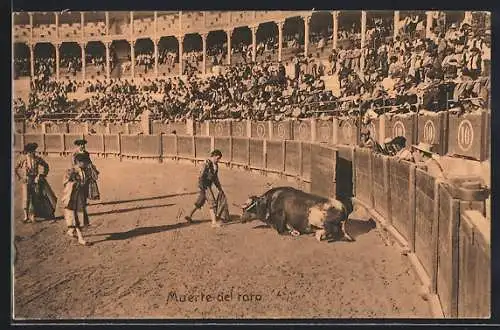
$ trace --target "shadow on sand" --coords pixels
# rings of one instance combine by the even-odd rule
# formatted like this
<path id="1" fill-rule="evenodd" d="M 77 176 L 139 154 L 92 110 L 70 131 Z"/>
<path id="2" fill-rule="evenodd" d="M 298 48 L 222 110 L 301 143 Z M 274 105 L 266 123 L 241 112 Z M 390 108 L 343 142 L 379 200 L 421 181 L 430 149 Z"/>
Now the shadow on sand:
<path id="1" fill-rule="evenodd" d="M 132 202 L 147 201 L 159 199 L 169 198 L 181 196 L 192 195 L 197 194 L 197 192 L 188 192 L 184 193 L 166 195 L 140 198 L 136 199 L 124 200 L 113 201 L 105 202 L 101 202 L 89 204 L 89 206 L 106 205 L 110 205 L 127 203 Z"/>
<path id="2" fill-rule="evenodd" d="M 346 223 L 346 227 L 345 229 L 348 234 L 355 240 L 360 236 L 366 234 L 371 231 L 371 230 L 376 228 L 376 222 L 372 219 L 371 218 L 367 220 L 362 220 L 354 218 L 355 219 L 349 219 Z"/>
<path id="3" fill-rule="evenodd" d="M 95 234 L 87 235 L 87 237 L 100 236 L 108 236 L 105 238 L 97 241 L 93 241 L 92 244 L 100 243 L 105 241 L 122 240 L 130 239 L 131 238 L 146 235 L 168 231 L 190 226 L 195 225 L 201 224 L 206 222 L 210 222 L 210 220 L 197 220 L 199 221 L 194 221 L 190 224 L 186 222 L 182 222 L 174 224 L 164 225 L 159 226 L 143 227 L 135 228 L 128 231 L 123 232 L 109 233 Z"/>
<path id="4" fill-rule="evenodd" d="M 236 224 L 241 223 L 241 216 L 239 215 L 231 214 L 230 216 L 230 220 L 228 221 L 224 221 L 223 224 L 224 226 Z"/>
<path id="5" fill-rule="evenodd" d="M 134 207 L 130 208 L 114 210 L 100 212 L 88 213 L 89 216 L 107 215 L 112 214 L 117 214 L 130 212 L 147 209 L 166 207 L 168 207 L 176 205 L 177 204 L 171 203 L 167 203 L 169 204 L 162 204 L 147 206 Z M 63 220 L 64 216 L 61 215 L 56 217 L 52 219 L 46 219 L 46 221 L 54 221 Z"/>

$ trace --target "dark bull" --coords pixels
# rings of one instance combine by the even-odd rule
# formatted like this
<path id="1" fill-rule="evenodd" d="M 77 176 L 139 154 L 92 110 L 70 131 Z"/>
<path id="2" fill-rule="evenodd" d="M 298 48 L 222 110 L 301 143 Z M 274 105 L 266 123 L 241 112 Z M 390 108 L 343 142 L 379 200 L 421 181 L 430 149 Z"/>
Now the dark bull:
<path id="1" fill-rule="evenodd" d="M 333 199 L 329 199 L 306 193 L 291 187 L 278 187 L 270 190 L 259 197 L 255 196 L 251 196 L 242 206 L 243 212 L 241 219 L 242 223 L 258 219 L 272 226 L 280 234 L 288 232 L 295 236 L 315 232 L 316 239 L 320 241 L 324 239 L 337 238 L 344 238 L 349 241 L 353 241 L 352 237 L 345 232 L 345 224 L 348 215 L 344 206 L 340 201 Z"/>

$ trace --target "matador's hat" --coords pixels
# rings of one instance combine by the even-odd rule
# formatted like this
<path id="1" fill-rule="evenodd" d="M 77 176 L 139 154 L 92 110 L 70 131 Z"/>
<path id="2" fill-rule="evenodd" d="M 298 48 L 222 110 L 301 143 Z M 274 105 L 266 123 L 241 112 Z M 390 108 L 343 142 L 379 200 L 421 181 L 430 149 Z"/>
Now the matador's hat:
<path id="1" fill-rule="evenodd" d="M 29 152 L 33 152 L 38 148 L 38 144 L 36 143 L 29 143 L 24 146 L 24 151 L 25 153 Z"/>
<path id="2" fill-rule="evenodd" d="M 74 141 L 74 145 L 80 146 L 83 145 L 87 144 L 87 141 L 84 139 L 78 139 Z"/>

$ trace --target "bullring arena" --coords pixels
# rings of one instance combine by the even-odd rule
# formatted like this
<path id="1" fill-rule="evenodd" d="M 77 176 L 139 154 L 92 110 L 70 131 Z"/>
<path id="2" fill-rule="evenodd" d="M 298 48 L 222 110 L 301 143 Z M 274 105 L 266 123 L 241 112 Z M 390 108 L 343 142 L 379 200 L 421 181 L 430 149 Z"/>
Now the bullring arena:
<path id="1" fill-rule="evenodd" d="M 15 161 L 21 157 L 24 144 L 36 142 L 39 154 L 50 164 L 47 180 L 60 200 L 64 173 L 70 166 L 74 140 L 84 138 L 93 162 L 99 170 L 100 200 L 89 202 L 90 227 L 83 230 L 90 246 L 81 246 L 67 236 L 60 202 L 54 218 L 23 224 L 20 183 L 13 184 L 13 315 L 16 320 L 41 319 L 172 318 L 433 318 L 490 317 L 490 245 L 489 174 L 490 152 L 489 60 L 483 59 L 481 70 L 464 64 L 463 73 L 475 75 L 472 83 L 459 80 L 451 93 L 429 100 L 427 92 L 400 103 L 401 95 L 376 98 L 368 109 L 340 91 L 341 72 L 348 64 L 331 65 L 321 74 L 322 61 L 338 63 L 322 48 L 343 49 L 352 57 L 349 71 L 365 70 L 372 55 L 357 50 L 388 44 L 398 36 L 411 39 L 438 34 L 441 17 L 446 17 L 441 31 L 447 36 L 455 21 L 473 25 L 474 38 L 483 33 L 487 19 L 475 12 L 422 13 L 384 12 L 381 22 L 374 19 L 376 12 L 181 12 L 19 13 L 14 16 L 14 36 L 20 56 L 16 62 L 13 150 Z M 260 221 L 240 224 L 241 204 L 251 195 L 259 195 L 277 186 L 291 186 L 313 194 L 341 200 L 350 212 L 346 230 L 356 241 L 317 242 L 313 235 L 280 235 Z M 298 104 L 266 98 L 270 110 L 251 112 L 227 110 L 236 105 L 252 106 L 242 97 L 239 102 L 219 101 L 223 106 L 197 112 L 198 102 L 185 102 L 183 85 L 164 81 L 174 79 L 232 83 L 231 70 L 256 63 L 286 63 L 287 81 L 300 80 L 302 75 L 315 80 L 305 89 L 294 86 L 307 96 Z M 200 165 L 215 148 L 222 151 L 220 178 L 229 202 L 231 221 L 220 228 L 211 228 L 207 208 L 196 214 L 191 225 L 184 220 L 196 197 Z M 360 136 L 368 132 L 378 144 L 402 135 L 409 145 L 424 143 L 432 145 L 445 173 L 456 180 L 449 185 L 416 164 L 366 147 Z M 288 78 L 288 68 L 298 53 L 315 54 L 315 64 Z M 184 41 L 163 53 L 171 34 Z M 241 26 L 251 32 L 244 43 L 234 35 Z M 152 39 L 153 48 L 142 52 L 137 39 Z M 285 87 L 272 81 L 270 89 L 285 98 Z M 382 22 L 391 22 L 391 36 L 382 37 Z M 102 43 L 101 56 L 94 48 L 86 54 L 88 43 Z M 82 44 L 77 56 L 64 43 Z M 173 51 L 178 58 L 165 63 L 162 55 Z M 255 72 L 257 80 L 280 75 Z M 200 36 L 199 50 L 186 39 Z M 419 22 L 414 32 L 404 27 L 414 20 Z M 228 34 L 218 39 L 210 35 L 221 30 Z M 474 185 L 459 178 L 474 175 Z M 152 81 L 156 92 L 143 88 Z M 458 91 L 467 91 L 467 97 L 456 97 Z M 281 113 L 276 103 L 285 102 Z M 445 78 L 435 86 L 449 84 Z M 353 22 L 353 31 L 343 28 Z M 263 28 L 268 22 L 278 28 Z M 212 44 L 226 41 L 221 47 Z"/>
<path id="2" fill-rule="evenodd" d="M 47 221 L 31 226 L 21 224 L 21 211 L 18 206 L 15 211 L 15 241 L 17 252 L 15 267 L 15 316 L 21 318 L 236 318 L 393 317 L 431 317 L 429 305 L 419 296 L 421 288 L 409 263 L 383 231 L 372 227 L 368 221 L 355 219 L 349 229 L 357 239 L 356 243 L 341 242 L 320 244 L 312 236 L 295 238 L 279 235 L 261 223 L 229 224 L 217 230 L 210 228 L 207 211 L 199 214 L 197 222 L 191 225 L 185 223 L 183 216 L 192 206 L 196 191 L 195 179 L 198 169 L 189 164 L 145 164 L 99 159 L 95 161 L 102 174 L 103 200 L 88 207 L 92 225 L 85 233 L 93 245 L 84 250 L 65 235 L 64 221 Z M 224 168 L 221 178 L 231 202 L 241 203 L 251 194 L 261 194 L 267 187 L 281 185 L 297 185 L 286 181 Z M 56 192 L 62 191 L 62 171 L 71 160 L 54 158 L 49 181 Z M 172 291 L 182 300 L 182 295 L 232 295 L 229 301 L 173 301 Z M 124 181 L 116 172 L 128 173 L 129 179 Z M 237 215 L 242 211 L 232 206 L 231 213 Z"/>

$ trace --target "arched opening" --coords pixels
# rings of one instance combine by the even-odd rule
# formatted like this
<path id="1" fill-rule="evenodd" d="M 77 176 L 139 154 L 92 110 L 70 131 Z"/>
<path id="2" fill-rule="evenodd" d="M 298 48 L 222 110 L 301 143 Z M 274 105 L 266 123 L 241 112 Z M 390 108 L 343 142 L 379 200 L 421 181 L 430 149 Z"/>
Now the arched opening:
<path id="1" fill-rule="evenodd" d="M 81 56 L 81 47 L 75 42 L 63 42 L 60 47 L 59 51 L 60 55 L 59 74 L 59 79 L 77 79 L 81 78 L 82 63 Z"/>
<path id="2" fill-rule="evenodd" d="M 55 64 L 55 47 L 50 43 L 39 43 L 35 45 L 34 53 L 35 59 L 35 75 L 38 76 L 38 79 L 44 81 L 48 80 L 55 72 L 56 67 Z"/>
<path id="3" fill-rule="evenodd" d="M 106 51 L 105 46 L 102 42 L 98 41 L 92 41 L 86 44 L 86 77 L 90 77 L 91 79 L 105 77 L 106 75 Z"/>
<path id="4" fill-rule="evenodd" d="M 202 46 L 203 48 L 201 36 L 198 34 L 189 34 L 184 37 L 183 50 L 183 74 L 185 75 L 198 74 L 202 72 L 202 65 L 203 59 Z"/>
<path id="5" fill-rule="evenodd" d="M 111 74 L 111 78 L 127 77 L 131 77 L 131 51 L 129 42 L 125 40 L 116 40 L 112 42 L 113 55 L 109 57 L 113 64 L 113 68 Z"/>
<path id="6" fill-rule="evenodd" d="M 219 30 L 217 31 L 212 31 L 208 34 L 207 39 L 207 72 L 211 72 L 210 71 L 212 67 L 226 64 L 227 52 L 227 35 L 225 31 Z"/>
<path id="7" fill-rule="evenodd" d="M 419 38 L 425 38 L 425 34 L 426 16 L 425 11 L 400 11 L 400 19 L 398 25 L 398 35 L 401 40 L 408 39 L 413 40 Z"/>
<path id="8" fill-rule="evenodd" d="M 310 37 L 309 52 L 316 58 L 327 59 L 329 54 L 327 50 L 332 48 L 333 18 L 331 12 L 313 12 L 310 22 Z"/>
<path id="9" fill-rule="evenodd" d="M 233 32 L 231 44 L 232 48 L 232 55 L 231 62 L 234 64 L 244 63 L 251 62 L 252 58 L 252 52 L 251 47 L 248 46 L 252 44 L 252 34 L 250 28 L 245 26 L 246 27 L 241 27 L 235 28 Z"/>
<path id="10" fill-rule="evenodd" d="M 360 48 L 361 32 L 361 11 L 343 11 L 339 14 L 338 21 L 338 43 L 337 48 L 348 49 Z"/>
<path id="11" fill-rule="evenodd" d="M 177 38 L 172 36 L 166 37 L 161 37 L 158 45 L 158 71 L 159 76 L 163 76 L 174 75 L 178 74 L 178 51 L 179 47 Z"/>
<path id="12" fill-rule="evenodd" d="M 30 51 L 28 46 L 24 43 L 16 42 L 18 43 L 14 43 L 13 51 L 14 57 L 14 79 L 18 79 L 24 77 L 30 77 Z"/>
<path id="13" fill-rule="evenodd" d="M 135 44 L 135 77 L 141 77 L 150 76 L 154 75 L 154 45 L 152 40 L 148 38 L 138 39 Z"/>
<path id="14" fill-rule="evenodd" d="M 276 23 L 272 22 L 261 23 L 256 33 L 256 61 L 258 62 L 266 60 L 271 61 L 277 61 L 278 57 L 278 27 Z"/>
<path id="15" fill-rule="evenodd" d="M 461 24 L 465 17 L 465 12 L 463 11 L 445 11 L 445 31 L 449 31 L 447 30 L 452 26 L 454 26 L 457 30 L 459 29 Z"/>
<path id="16" fill-rule="evenodd" d="M 366 46 L 373 49 L 377 49 L 380 45 L 388 43 L 392 41 L 394 34 L 394 11 L 368 11 L 366 17 L 366 34 L 365 38 Z"/>

